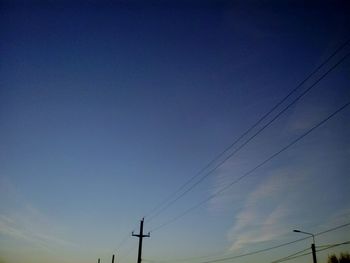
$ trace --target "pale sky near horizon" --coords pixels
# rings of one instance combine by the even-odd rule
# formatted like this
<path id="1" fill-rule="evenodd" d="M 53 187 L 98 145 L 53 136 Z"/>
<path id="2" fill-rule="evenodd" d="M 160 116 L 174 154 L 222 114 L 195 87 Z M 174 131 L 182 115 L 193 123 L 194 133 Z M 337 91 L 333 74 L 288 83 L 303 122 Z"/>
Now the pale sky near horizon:
<path id="1" fill-rule="evenodd" d="M 301 140 L 226 190 L 175 221 L 171 221 L 239 178 L 323 120 L 350 100 L 350 58 L 346 59 L 270 125 L 218 168 L 166 209 L 152 217 L 154 208 L 204 167 L 285 96 L 350 37 L 350 5 L 344 1 L 183 1 L 63 1 L 2 0 L 0 8 L 0 228 L 0 263 L 57 263 L 110 261 L 114 252 L 119 263 L 136 263 L 138 239 L 130 236 L 133 230 L 137 232 L 140 219 L 145 216 L 145 232 L 151 231 L 151 237 L 144 240 L 143 258 L 145 262 L 179 262 L 200 263 L 271 247 L 305 237 L 291 231 L 297 229 L 313 233 L 319 233 L 350 222 L 350 105 Z M 221 262 L 270 262 L 308 248 L 312 240 L 308 239 L 266 252 Z M 349 43 L 267 119 L 247 135 L 246 140 L 350 51 Z M 317 247 L 349 241 L 350 225 L 315 237 Z M 350 250 L 349 244 L 318 252 L 319 263 L 325 262 L 329 253 Z M 311 263 L 311 254 L 287 262 Z M 228 151 L 219 162 L 236 148 Z"/>

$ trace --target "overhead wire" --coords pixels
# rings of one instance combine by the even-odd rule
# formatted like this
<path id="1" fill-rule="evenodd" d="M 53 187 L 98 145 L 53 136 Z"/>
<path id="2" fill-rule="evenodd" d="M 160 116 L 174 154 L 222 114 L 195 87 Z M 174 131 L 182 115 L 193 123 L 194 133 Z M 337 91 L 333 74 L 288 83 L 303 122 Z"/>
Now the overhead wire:
<path id="1" fill-rule="evenodd" d="M 170 263 L 175 261 L 178 262 L 187 262 L 193 260 L 200 260 L 200 259 L 204 260 L 204 259 L 208 260 L 212 258 L 214 258 L 223 254 L 226 252 L 227 252 L 226 249 L 219 252 L 217 252 L 214 254 L 200 256 L 188 258 L 178 258 L 170 260 L 167 260 L 155 261 L 151 259 L 143 259 L 143 261 L 159 263 Z"/>
<path id="2" fill-rule="evenodd" d="M 318 247 L 319 249 L 320 247 L 320 249 L 332 247 L 340 244 L 350 244 L 350 241 L 346 241 L 346 242 L 335 244 L 330 244 L 324 245 L 316 246 L 316 251 Z"/>
<path id="3" fill-rule="evenodd" d="M 137 246 L 137 244 L 134 244 L 130 245 L 128 249 L 119 255 L 119 257 L 118 261 L 121 262 L 125 259 L 123 258 L 125 258 L 130 255 L 133 250 L 134 252 L 134 250 Z"/>
<path id="4" fill-rule="evenodd" d="M 205 261 L 200 261 L 196 263 L 211 263 L 225 261 L 239 258 L 248 256 L 265 252 L 282 247 L 292 244 L 308 239 L 308 237 L 304 237 L 296 240 L 284 243 L 271 247 L 258 250 L 246 253 L 233 256 L 230 256 L 222 258 Z M 159 263 L 163 263 L 163 261 L 156 261 Z M 186 260 L 181 260 L 184 262 L 189 262 Z M 155 262 L 154 260 L 153 262 Z"/>
<path id="5" fill-rule="evenodd" d="M 312 254 L 312 252 L 308 252 L 300 255 L 292 256 L 294 257 L 283 258 L 279 260 L 272 261 L 271 263 L 277 263 L 287 261 L 301 257 Z"/>
<path id="6" fill-rule="evenodd" d="M 228 260 L 243 257 L 252 255 L 260 253 L 265 252 L 292 244 L 293 244 L 307 239 L 311 237 L 307 237 L 303 238 L 289 242 L 288 242 L 275 246 L 264 249 L 259 250 L 244 254 L 243 254 L 236 256 L 227 258 L 224 260 Z M 350 223 L 345 223 L 347 224 L 340 225 L 336 227 L 314 234 L 317 236 L 323 235 L 327 233 L 335 231 L 342 228 L 350 226 Z M 212 263 L 221 261 L 225 261 L 223 260 L 212 260 L 214 261 L 199 262 L 202 263 Z M 321 251 L 323 250 L 319 250 L 317 251 Z"/>
<path id="7" fill-rule="evenodd" d="M 329 56 L 317 67 L 304 79 L 293 89 L 284 97 L 268 111 L 261 117 L 251 126 L 236 139 L 227 147 L 215 157 L 206 165 L 199 171 L 193 176 L 183 184 L 174 192 L 163 201 L 154 207 L 145 217 L 149 217 L 152 213 L 158 210 L 166 203 L 171 199 L 179 192 L 183 189 L 191 182 L 200 175 L 208 168 L 213 164 L 227 152 L 259 124 L 276 109 L 284 102 L 294 93 L 300 88 L 318 71 L 325 65 L 338 53 L 346 46 L 350 43 L 350 38 L 341 45 Z M 149 222 L 152 219 L 148 219 Z"/>
<path id="8" fill-rule="evenodd" d="M 116 250 L 118 251 L 121 247 L 125 245 L 128 240 L 130 239 L 131 235 L 129 234 L 127 235 L 125 235 L 123 239 L 122 239 L 118 245 Z"/>
<path id="9" fill-rule="evenodd" d="M 230 183 L 221 188 L 216 192 L 195 205 L 184 211 L 183 213 L 156 227 L 150 232 L 156 231 L 177 220 L 184 216 L 193 210 L 199 207 L 228 189 L 229 188 L 251 174 L 256 170 L 283 152 L 312 132 L 319 127 L 332 118 L 337 114 L 349 106 L 350 102 L 347 102 L 335 111 L 329 115 L 324 119 L 315 125 L 307 131 L 298 137 L 278 151 L 260 163 L 252 169 L 242 175 Z"/>
<path id="10" fill-rule="evenodd" d="M 203 261 L 196 261 L 196 263 L 213 263 L 226 261 L 235 259 L 249 256 L 266 252 L 273 250 L 293 244 L 306 240 L 310 238 L 309 236 L 306 237 L 287 242 L 283 243 L 273 246 L 257 250 L 242 254 L 224 257 L 219 258 L 211 260 Z M 350 226 L 350 222 L 343 224 L 314 234 L 316 236 L 320 236 L 325 234 L 331 232 Z M 169 260 L 165 261 L 160 261 L 148 259 L 147 261 L 155 263 L 177 262 L 188 262 L 194 258 L 189 258 L 187 259 L 182 259 L 180 260 L 176 259 L 172 261 Z M 319 250 L 317 251 L 321 251 L 323 250 Z"/>
<path id="11" fill-rule="evenodd" d="M 276 263 L 281 262 L 287 259 L 290 259 L 296 257 L 300 257 L 305 255 L 310 254 L 310 252 L 306 253 L 305 253 L 301 255 L 300 254 L 306 251 L 310 250 L 310 248 L 307 248 L 289 255 L 285 257 L 272 261 L 271 263 Z"/>
<path id="12" fill-rule="evenodd" d="M 301 257 L 312 254 L 312 252 L 308 252 L 301 255 L 297 255 L 293 256 L 291 255 L 277 260 L 270 262 L 273 263 L 278 263 L 282 262 L 287 261 Z M 332 248 L 339 246 L 346 245 L 350 244 L 350 241 L 345 241 L 347 242 L 344 242 L 332 245 L 322 249 L 317 250 L 316 252 L 320 252 Z"/>
<path id="13" fill-rule="evenodd" d="M 131 238 L 131 232 L 132 232 L 131 230 L 128 234 L 123 237 L 116 247 L 117 248 L 113 250 L 116 251 L 117 251 L 118 255 L 118 260 L 121 261 L 121 259 L 127 255 L 131 252 L 129 248 L 126 253 L 122 253 L 121 250 L 121 248 L 125 246 L 125 245 Z M 136 227 L 135 227 L 133 231 L 135 231 Z"/>
<path id="14" fill-rule="evenodd" d="M 213 164 L 227 152 L 235 145 L 252 130 L 258 125 L 277 108 L 308 81 L 310 78 L 326 64 L 338 53 L 346 46 L 350 43 L 350 38 L 341 45 L 329 56 L 317 67 L 304 79 L 293 89 L 284 97 L 268 111 L 261 117 L 250 127 L 244 132 L 233 142 L 215 157 L 206 165 L 199 171 L 193 176 L 183 184 L 174 192 L 167 198 L 152 209 L 145 217 L 149 217 L 152 213 L 158 210 L 166 203 L 171 199 L 187 185 L 202 173 Z M 152 219 L 148 219 L 149 222 Z"/>
<path id="15" fill-rule="evenodd" d="M 315 234 L 315 236 L 323 235 L 324 234 L 329 232 L 333 232 L 334 231 L 345 227 L 350 226 L 350 223 L 347 223 L 340 225 L 336 227 L 323 231 Z"/>
<path id="16" fill-rule="evenodd" d="M 149 212 L 147 221 L 149 222 L 189 192 L 206 178 L 220 167 L 224 163 L 233 156 L 252 140 L 264 130 L 281 115 L 291 106 L 307 93 L 340 64 L 349 56 L 349 53 L 344 56 L 335 64 L 329 69 L 308 88 L 293 100 L 293 102 L 286 107 L 281 111 L 271 120 L 250 137 L 234 151 L 217 164 L 210 170 L 203 175 L 194 183 L 174 199 L 171 199 L 191 182 L 200 175 L 212 165 L 216 162 L 226 153 L 231 149 L 243 138 L 250 132 L 255 128 L 284 102 L 294 93 L 300 88 L 316 73 L 325 65 L 337 54 L 346 46 L 350 43 L 350 39 L 349 39 L 339 47 L 324 61 L 314 70 L 301 82 L 265 114 L 232 143 L 226 148 L 203 168 L 182 185 L 179 189 L 172 194 L 171 197 L 172 198 L 168 197 L 166 202 L 162 202 L 157 208 L 152 210 L 153 214 Z"/>
<path id="17" fill-rule="evenodd" d="M 299 89 L 316 73 L 324 66 L 346 46 L 350 43 L 350 38 L 340 46 L 329 56 L 314 70 L 302 81 L 292 90 L 268 111 L 243 133 L 232 143 L 221 152 L 214 158 L 205 166 L 198 172 L 182 185 L 172 194 L 148 213 L 146 217 L 148 217 L 148 222 L 157 216 L 166 209 L 190 191 L 219 167 L 230 158 L 256 136 L 261 132 L 283 113 L 289 106 L 283 110 L 277 115 L 268 124 L 264 126 L 256 133 L 252 136 L 237 149 L 216 166 L 203 176 L 175 199 L 171 199 L 175 196 L 182 190 L 191 182 L 205 171 L 222 157 L 248 134 L 255 128 L 264 120 L 284 102 Z M 324 74 L 311 86 L 294 100 L 293 103 L 294 103 L 303 96 L 320 81 L 328 74 L 347 58 L 348 54 L 347 54 Z M 118 246 L 118 251 L 130 238 L 130 234 L 123 239 Z M 162 226 L 152 230 L 153 232 L 165 226 L 163 223 Z M 186 214 L 190 211 L 186 210 L 184 214 Z M 173 222 L 179 218 L 171 220 Z M 209 200 L 205 200 L 206 203 Z"/>

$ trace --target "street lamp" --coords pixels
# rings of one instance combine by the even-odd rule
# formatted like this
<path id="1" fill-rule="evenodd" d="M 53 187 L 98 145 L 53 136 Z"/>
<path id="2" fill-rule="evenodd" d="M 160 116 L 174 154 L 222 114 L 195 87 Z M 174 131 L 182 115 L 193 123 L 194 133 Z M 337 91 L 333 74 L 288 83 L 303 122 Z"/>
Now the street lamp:
<path id="1" fill-rule="evenodd" d="M 312 236 L 313 240 L 313 244 L 312 242 L 311 246 L 313 258 L 313 263 L 317 263 L 316 253 L 315 244 L 315 235 L 311 233 L 306 232 L 298 230 L 293 230 L 293 232 L 300 233 Z"/>

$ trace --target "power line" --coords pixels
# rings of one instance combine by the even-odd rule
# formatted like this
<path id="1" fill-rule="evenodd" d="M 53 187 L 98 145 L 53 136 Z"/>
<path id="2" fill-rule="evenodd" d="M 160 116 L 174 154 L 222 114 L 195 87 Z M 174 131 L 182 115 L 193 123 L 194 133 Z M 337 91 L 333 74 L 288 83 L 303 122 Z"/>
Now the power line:
<path id="1" fill-rule="evenodd" d="M 285 246 L 302 241 L 307 239 L 310 237 L 306 237 L 304 238 L 289 242 L 283 244 L 268 248 L 259 250 L 253 252 L 240 255 L 233 257 L 235 258 L 247 256 L 264 252 L 278 248 Z M 350 223 L 345 223 L 347 224 L 340 225 L 336 227 L 314 234 L 317 236 L 325 234 L 329 232 L 332 232 L 345 227 L 350 226 Z M 205 262 L 200 262 L 203 263 L 207 263 L 218 262 L 216 261 L 210 261 Z M 233 259 L 232 257 L 230 258 L 226 258 L 229 259 Z M 319 250 L 317 251 L 321 251 L 323 250 Z M 307 254 L 311 254 L 311 251 L 310 253 Z M 221 259 L 220 261 L 222 261 Z"/>
<path id="2" fill-rule="evenodd" d="M 299 141 L 319 127 L 332 118 L 337 114 L 349 106 L 350 102 L 346 103 L 331 114 L 321 121 L 304 133 L 298 137 L 278 151 L 260 163 L 252 169 L 245 173 L 241 176 L 235 180 L 220 189 L 215 193 L 211 195 L 202 201 L 193 206 L 186 210 L 184 212 L 168 221 L 157 227 L 152 230 L 151 232 L 153 232 L 160 229 L 184 216 L 193 210 L 197 208 L 220 194 L 232 186 L 251 174 L 256 170 L 270 161 Z"/>
<path id="3" fill-rule="evenodd" d="M 250 132 L 255 128 L 275 110 L 302 86 L 316 73 L 344 48 L 344 47 L 348 45 L 350 41 L 349 39 L 335 50 L 329 57 L 325 60 L 302 81 L 281 100 L 266 113 L 240 136 L 232 143 L 213 159 L 204 167 L 196 174 L 187 181 L 177 190 L 164 201 L 149 212 L 148 216 L 152 215 L 152 211 L 154 213 L 152 217 L 147 221 L 149 221 L 158 215 L 174 203 L 191 190 L 208 176 L 230 158 L 256 136 L 261 132 L 282 114 L 286 110 L 292 105 L 290 104 L 283 110 L 277 115 L 267 124 L 251 137 L 237 149 L 216 166 L 196 182 L 192 185 L 188 189 L 175 199 L 171 200 L 173 197 L 183 189 L 191 182 L 200 175 L 212 165 L 217 161 L 234 146 L 240 141 Z M 349 54 L 347 54 L 323 75 L 311 86 L 294 100 L 292 103 L 293 104 L 303 96 L 320 81 L 336 67 L 346 59 Z M 118 250 L 127 242 L 130 237 L 129 235 L 122 239 L 122 240 L 118 246 Z M 167 205 L 163 207 L 164 203 Z M 160 229 L 158 228 L 154 230 Z"/>
<path id="4" fill-rule="evenodd" d="M 318 252 L 329 249 L 329 248 L 338 247 L 336 246 L 346 245 L 350 244 L 350 241 L 345 241 L 347 242 L 344 242 L 336 244 L 330 245 L 329 247 L 317 250 L 317 252 Z"/>
<path id="5" fill-rule="evenodd" d="M 147 217 L 153 212 L 156 211 L 171 199 L 187 185 L 202 173 L 213 164 L 227 152 L 243 138 L 251 131 L 257 126 L 268 116 L 285 101 L 294 93 L 301 87 L 318 71 L 326 64 L 339 52 L 346 46 L 350 43 L 350 38 L 340 46 L 326 59 L 315 69 L 304 79 L 292 90 L 283 98 L 261 117 L 250 127 L 244 132 L 233 142 L 215 157 L 206 165 L 198 172 L 182 185 L 166 199 L 151 210 Z M 151 219 L 147 220 L 150 221 Z"/>
<path id="6" fill-rule="evenodd" d="M 234 256 L 227 257 L 213 260 L 201 262 L 199 263 L 211 263 L 218 262 L 235 259 L 248 256 L 265 252 L 276 249 L 282 247 L 292 244 L 308 239 L 308 237 L 304 237 L 306 238 L 303 238 L 288 242 L 284 243 L 271 247 L 254 251 L 243 254 L 238 255 Z"/>
<path id="7" fill-rule="evenodd" d="M 312 254 L 310 253 L 312 252 L 308 252 L 301 255 L 294 255 L 296 256 L 291 255 L 277 260 L 270 262 L 273 263 L 277 263 L 291 260 L 297 258 Z M 331 245 L 325 248 L 317 250 L 317 252 L 320 252 L 326 250 L 339 246 L 346 245 L 350 244 L 350 241 L 346 241 L 346 242 L 339 243 L 337 244 Z"/>
<path id="8" fill-rule="evenodd" d="M 216 252 L 215 254 L 199 256 L 195 257 L 187 258 L 180 258 L 164 260 L 142 259 L 145 261 L 153 263 L 164 263 L 181 262 L 188 262 L 194 260 L 209 260 L 210 258 L 214 258 L 226 253 L 227 255 L 227 253 L 226 249 L 220 252 Z"/>
<path id="9" fill-rule="evenodd" d="M 310 249 L 308 248 L 306 249 L 304 249 L 300 251 L 294 253 L 285 257 L 271 262 L 272 263 L 276 263 L 281 262 L 287 259 L 290 259 L 296 257 L 300 257 L 305 255 L 310 254 L 310 252 L 302 254 L 303 255 L 298 255 L 308 250 Z"/>
<path id="10" fill-rule="evenodd" d="M 265 252 L 276 249 L 282 247 L 299 242 L 308 239 L 308 237 L 304 237 L 296 240 L 284 243 L 271 247 L 258 250 L 242 254 L 234 256 L 230 256 L 222 258 L 211 260 L 205 261 L 201 261 L 197 263 L 211 263 L 225 261 L 239 258 L 248 256 Z M 164 261 L 151 261 L 153 262 L 162 263 L 166 261 Z M 181 261 L 185 262 L 189 260 L 182 260 Z"/>
<path id="11" fill-rule="evenodd" d="M 347 224 L 340 225 L 338 226 L 324 231 L 314 234 L 316 236 L 322 235 L 326 233 L 335 231 L 336 230 L 340 229 L 344 227 L 350 226 L 350 223 L 345 223 Z"/>
<path id="12" fill-rule="evenodd" d="M 184 258 L 178 258 L 170 260 L 161 260 L 161 261 L 149 259 L 142 259 L 145 261 L 155 263 L 164 263 L 179 262 L 187 262 L 193 260 L 207 259 L 214 258 L 220 255 L 225 254 L 226 250 L 225 248 L 225 250 L 221 250 L 220 252 L 213 253 L 209 255 L 197 256 L 198 257 Z"/>
<path id="13" fill-rule="evenodd" d="M 125 255 L 122 253 L 120 253 L 121 248 L 130 240 L 131 240 L 131 236 L 130 233 L 134 231 L 135 231 L 136 228 L 134 228 L 134 230 L 129 232 L 128 234 L 123 237 L 117 246 L 118 247 L 114 250 L 118 251 L 119 255 L 119 262 L 123 256 L 124 257 L 130 253 L 131 252 L 130 248 L 125 254 Z"/>
<path id="14" fill-rule="evenodd" d="M 134 245 L 130 246 L 128 250 L 125 251 L 127 252 L 125 252 L 119 257 L 119 261 L 123 261 L 124 259 L 125 258 L 130 255 L 132 251 L 137 248 L 137 245 L 136 244 L 132 244 Z"/>
<path id="15" fill-rule="evenodd" d="M 258 254 L 272 250 L 290 245 L 296 243 L 303 241 L 308 239 L 310 237 L 305 237 L 299 239 L 283 243 L 270 247 L 253 251 L 246 253 L 233 256 L 229 256 L 207 261 L 200 261 L 196 263 L 212 263 L 225 261 L 253 255 Z M 327 233 L 335 231 L 342 228 L 350 226 L 350 222 L 349 222 L 320 232 L 319 232 L 314 235 L 317 236 L 323 235 Z M 163 261 L 147 260 L 147 261 L 155 263 L 172 262 L 170 261 Z M 192 259 L 192 258 L 188 259 L 178 260 L 173 260 L 173 262 L 178 262 L 180 261 L 185 262 Z M 319 251 L 323 251 L 321 250 L 316 250 Z M 339 244 L 334 244 L 337 245 Z"/>
<path id="16" fill-rule="evenodd" d="M 323 79 L 346 59 L 347 59 L 350 53 L 348 53 L 344 56 L 312 84 L 283 109 L 274 117 L 266 124 L 250 137 L 242 144 L 231 153 L 218 163 L 210 170 L 199 178 L 199 179 L 183 192 L 175 198 L 166 202 L 167 204 L 158 209 L 148 220 L 148 222 L 157 216 L 189 192 L 211 174 L 215 171 L 244 147 L 277 119 L 286 111 L 293 105 L 310 91 Z M 336 54 L 344 47 L 348 44 L 350 40 L 349 40 L 339 48 L 318 67 L 305 79 L 294 89 L 289 93 L 269 111 L 262 117 L 236 140 L 228 147 L 216 157 L 198 173 L 189 180 L 176 191 L 177 194 L 181 190 L 188 184 L 201 174 L 221 157 L 230 149 L 235 145 L 252 130 L 259 124 L 279 106 L 297 90 L 308 80 L 325 64 Z"/>
<path id="17" fill-rule="evenodd" d="M 321 248 L 319 249 L 327 248 L 339 245 L 339 243 L 337 244 L 330 244 L 318 246 L 315 247 L 317 248 Z M 347 242 L 341 243 L 342 244 L 350 244 L 350 241 L 345 241 Z M 320 251 L 322 250 L 318 250 L 316 251 Z"/>
<path id="18" fill-rule="evenodd" d="M 273 263 L 277 263 L 290 260 L 301 257 L 308 255 L 309 255 L 313 252 L 309 252 L 299 255 L 291 257 L 284 258 L 270 262 Z"/>
<path id="19" fill-rule="evenodd" d="M 131 234 L 129 234 L 125 236 L 118 245 L 116 250 L 118 251 L 121 247 L 125 245 L 127 241 L 131 238 L 130 235 Z"/>
<path id="20" fill-rule="evenodd" d="M 350 38 L 341 45 L 329 56 L 305 78 L 293 89 L 284 97 L 268 111 L 261 117 L 251 126 L 236 139 L 227 147 L 215 157 L 206 165 L 201 169 L 193 176 L 183 184 L 175 191 L 164 200 L 154 207 L 145 217 L 147 218 L 154 213 L 156 213 L 148 219 L 148 223 L 152 219 L 159 214 L 157 211 L 167 203 L 183 189 L 196 178 L 200 175 L 213 164 L 217 161 L 243 138 L 256 127 L 284 102 L 294 93 L 300 88 L 316 73 L 325 65 L 337 54 L 346 46 L 350 43 Z"/>

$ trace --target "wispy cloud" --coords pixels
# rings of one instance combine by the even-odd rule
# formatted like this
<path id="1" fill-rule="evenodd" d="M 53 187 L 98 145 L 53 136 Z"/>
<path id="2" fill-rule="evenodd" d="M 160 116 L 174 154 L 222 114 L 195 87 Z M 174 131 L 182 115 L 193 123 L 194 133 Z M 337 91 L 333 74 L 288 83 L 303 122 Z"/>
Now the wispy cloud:
<path id="1" fill-rule="evenodd" d="M 57 225 L 50 220 L 50 218 L 25 200 L 12 182 L 6 177 L 2 176 L 1 181 L 1 185 L 2 195 L 5 195 L 9 208 L 2 207 L 0 215 L 0 233 L 3 239 L 12 239 L 18 242 L 23 242 L 28 244 L 37 246 L 43 249 L 52 251 L 58 246 L 71 248 L 78 247 L 78 245 L 74 243 L 61 238 L 54 233 L 58 231 Z"/>
<path id="2" fill-rule="evenodd" d="M 246 196 L 243 202 L 243 206 L 234 218 L 232 226 L 228 232 L 228 238 L 231 243 L 231 249 L 236 250 L 255 243 L 277 239 L 291 231 L 295 227 L 321 227 L 326 222 L 332 222 L 331 226 L 339 223 L 344 222 L 344 218 L 349 219 L 349 206 L 342 201 L 348 196 L 343 185 L 347 183 L 341 180 L 341 175 L 330 177 L 324 176 L 322 180 L 319 178 L 322 173 L 322 166 L 315 170 L 295 166 L 273 171 L 256 185 Z M 332 159 L 328 162 L 332 163 Z M 325 191 L 328 187 L 329 191 Z"/>
<path id="3" fill-rule="evenodd" d="M 36 245 L 47 250 L 51 250 L 55 247 L 59 246 L 70 247 L 77 247 L 77 245 L 72 242 L 59 238 L 53 235 L 49 234 L 44 230 L 39 231 L 36 227 L 32 229 L 27 226 L 34 225 L 33 222 L 28 221 L 26 225 L 24 225 L 16 218 L 5 215 L 0 215 L 0 233 L 8 238 L 14 239 L 18 241 L 23 241 L 28 243 L 32 245 Z M 22 219 L 29 217 L 21 212 Z M 47 228 L 43 225 L 43 229 Z"/>
<path id="4" fill-rule="evenodd" d="M 236 250 L 252 244 L 276 239 L 290 232 L 293 227 L 320 228 L 327 222 L 344 222 L 345 218 L 349 219 L 348 209 L 350 205 L 344 200 L 349 200 L 349 194 L 347 190 L 349 183 L 349 175 L 350 168 L 348 163 L 350 142 L 346 132 L 350 127 L 341 123 L 334 121 L 322 126 L 320 130 L 307 137 L 274 160 L 243 180 L 219 197 L 211 201 L 209 208 L 213 212 L 228 210 L 236 212 L 227 235 L 231 249 Z M 297 107 L 294 112 L 288 115 L 286 123 L 280 123 L 279 129 L 274 129 L 274 134 L 264 134 L 244 151 L 228 162 L 213 177 L 214 192 L 232 181 L 281 148 L 293 139 L 312 127 L 329 113 L 331 107 L 321 103 L 323 107 L 316 105 Z"/>
<path id="5" fill-rule="evenodd" d="M 244 205 L 240 212 L 235 217 L 233 226 L 231 228 L 228 233 L 228 239 L 232 242 L 231 249 L 234 250 L 242 248 L 245 245 L 258 242 L 268 241 L 279 236 L 285 232 L 284 224 L 289 221 L 288 218 L 292 212 L 292 208 L 288 204 L 293 197 L 286 194 L 287 190 L 295 185 L 299 181 L 304 179 L 301 177 L 297 178 L 293 177 L 286 173 L 281 173 L 281 171 L 276 171 L 260 184 L 251 192 L 247 196 L 245 200 Z"/>

